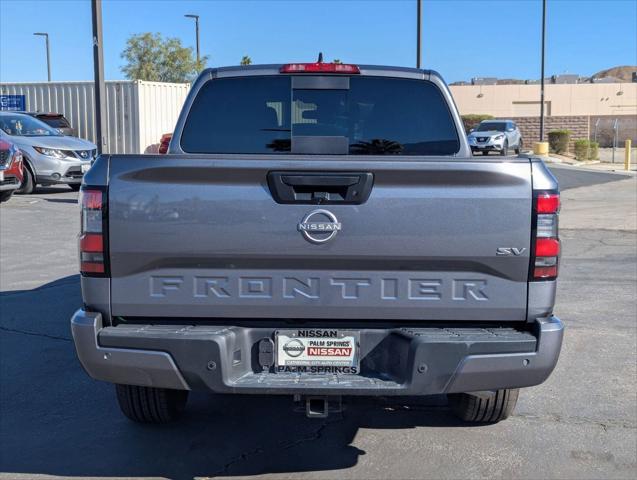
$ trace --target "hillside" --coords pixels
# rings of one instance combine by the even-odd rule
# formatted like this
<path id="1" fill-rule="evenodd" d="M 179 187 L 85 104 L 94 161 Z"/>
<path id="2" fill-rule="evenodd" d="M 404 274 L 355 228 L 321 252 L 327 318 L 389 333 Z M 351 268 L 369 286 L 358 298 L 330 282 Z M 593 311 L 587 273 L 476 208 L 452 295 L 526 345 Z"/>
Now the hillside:
<path id="1" fill-rule="evenodd" d="M 637 71 L 637 66 L 617 66 L 596 73 L 589 78 L 594 78 L 615 77 L 620 79 L 626 82 L 632 82 L 632 72 Z"/>
<path id="2" fill-rule="evenodd" d="M 580 83 L 587 82 L 594 78 L 595 79 L 599 79 L 607 77 L 612 77 L 617 78 L 624 82 L 632 82 L 632 72 L 637 71 L 637 66 L 618 66 L 600 71 L 588 77 L 580 77 Z M 497 85 L 516 84 L 524 84 L 526 80 L 507 78 L 497 79 Z M 458 81 L 450 84 L 451 85 L 459 85 L 468 84 L 468 82 L 462 82 Z M 547 82 L 551 80 L 548 77 Z"/>

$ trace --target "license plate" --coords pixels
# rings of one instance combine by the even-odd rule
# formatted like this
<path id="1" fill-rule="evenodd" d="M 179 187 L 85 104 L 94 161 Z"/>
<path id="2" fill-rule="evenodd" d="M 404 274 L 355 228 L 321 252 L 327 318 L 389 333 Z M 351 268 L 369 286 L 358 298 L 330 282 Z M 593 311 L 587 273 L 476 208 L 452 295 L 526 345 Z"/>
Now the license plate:
<path id="1" fill-rule="evenodd" d="M 81 165 L 81 171 L 82 173 L 86 173 L 90 168 L 91 165 L 89 164 L 85 164 Z"/>
<path id="2" fill-rule="evenodd" d="M 0 170 L 0 182 L 3 182 L 4 180 L 4 171 Z"/>
<path id="3" fill-rule="evenodd" d="M 275 332 L 276 344 L 276 371 L 281 372 L 329 373 L 340 373 L 355 374 L 360 372 L 360 361 L 358 353 L 359 347 L 359 332 L 355 331 L 324 329 L 296 329 L 292 330 L 280 330 Z"/>

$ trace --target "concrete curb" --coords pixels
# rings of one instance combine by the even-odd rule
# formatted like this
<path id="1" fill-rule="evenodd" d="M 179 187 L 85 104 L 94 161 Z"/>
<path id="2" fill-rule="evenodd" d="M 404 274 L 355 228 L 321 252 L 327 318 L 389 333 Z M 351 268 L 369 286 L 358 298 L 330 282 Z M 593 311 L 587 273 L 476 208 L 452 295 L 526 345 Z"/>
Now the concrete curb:
<path id="1" fill-rule="evenodd" d="M 559 168 L 572 169 L 595 173 L 605 173 L 607 174 L 624 176 L 628 178 L 637 176 L 637 171 L 614 170 L 608 169 L 608 170 L 600 168 L 587 168 L 584 166 L 574 165 L 566 163 L 560 162 L 547 162 L 552 166 Z"/>

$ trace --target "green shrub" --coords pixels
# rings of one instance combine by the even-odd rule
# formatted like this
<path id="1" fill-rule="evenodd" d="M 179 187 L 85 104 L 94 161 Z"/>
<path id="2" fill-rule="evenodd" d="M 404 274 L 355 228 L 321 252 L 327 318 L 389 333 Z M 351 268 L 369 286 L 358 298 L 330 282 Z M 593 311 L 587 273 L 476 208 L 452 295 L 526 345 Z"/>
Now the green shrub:
<path id="1" fill-rule="evenodd" d="M 585 139 L 579 139 L 574 141 L 575 154 L 575 158 L 580 161 L 587 160 L 589 157 L 589 152 L 590 144 L 589 140 Z"/>
<path id="2" fill-rule="evenodd" d="M 485 114 L 469 114 L 461 116 L 465 130 L 468 135 L 471 129 L 476 128 L 478 124 L 484 120 L 489 120 L 495 118 L 491 115 Z"/>
<path id="3" fill-rule="evenodd" d="M 571 132 L 568 130 L 555 130 L 548 133 L 549 146 L 551 152 L 560 154 L 568 152 L 568 146 L 570 139 Z"/>
<path id="4" fill-rule="evenodd" d="M 599 158 L 599 143 L 597 142 L 590 142 L 589 145 L 590 146 L 588 159 L 591 160 L 598 160 Z"/>

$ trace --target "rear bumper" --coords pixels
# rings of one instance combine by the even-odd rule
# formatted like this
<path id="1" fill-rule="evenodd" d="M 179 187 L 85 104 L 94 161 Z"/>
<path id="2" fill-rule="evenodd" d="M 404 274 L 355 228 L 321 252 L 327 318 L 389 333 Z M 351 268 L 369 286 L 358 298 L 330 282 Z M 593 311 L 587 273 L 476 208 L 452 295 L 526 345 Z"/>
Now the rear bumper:
<path id="1" fill-rule="evenodd" d="M 424 395 L 524 387 L 540 384 L 550 375 L 558 360 L 563 334 L 563 325 L 557 317 L 537 320 L 532 331 L 520 331 L 509 328 L 424 328 L 360 329 L 361 375 L 328 375 L 260 372 L 258 342 L 263 338 L 272 336 L 275 328 L 262 328 L 206 326 L 170 326 L 132 325 L 103 328 L 101 314 L 78 310 L 70 321 L 78 357 L 87 373 L 95 379 L 116 383 L 189 390 L 205 390 L 222 393 L 272 394 L 373 395 Z"/>

